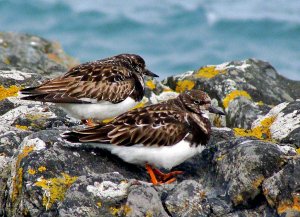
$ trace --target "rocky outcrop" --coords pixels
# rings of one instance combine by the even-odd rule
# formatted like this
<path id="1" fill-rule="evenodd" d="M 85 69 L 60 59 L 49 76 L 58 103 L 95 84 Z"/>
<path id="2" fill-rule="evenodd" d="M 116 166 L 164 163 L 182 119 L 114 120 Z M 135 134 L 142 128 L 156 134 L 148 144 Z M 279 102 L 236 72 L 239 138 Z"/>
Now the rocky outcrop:
<path id="1" fill-rule="evenodd" d="M 215 116 L 210 117 L 214 125 L 212 135 L 206 150 L 173 169 L 185 171 L 174 184 L 153 186 L 149 181 L 148 176 L 144 168 L 126 163 L 109 152 L 87 144 L 79 145 L 67 143 L 60 137 L 61 133 L 67 130 L 84 127 L 77 121 L 69 117 L 60 109 L 52 105 L 20 100 L 17 96 L 19 88 L 28 84 L 35 84 L 60 73 L 64 73 L 73 62 L 57 47 L 46 40 L 34 36 L 4 33 L 0 35 L 0 101 L 0 216 L 215 216 L 300 216 L 300 173 L 300 151 L 299 147 L 300 113 L 299 91 L 295 91 L 299 86 L 299 82 L 288 80 L 277 74 L 272 66 L 262 61 L 250 60 L 203 67 L 196 71 L 166 79 L 163 84 L 156 80 L 146 80 L 146 96 L 139 106 L 156 103 L 176 96 L 185 89 L 200 88 L 208 92 L 213 99 L 213 104 L 227 111 L 226 120 Z M 295 85 L 294 89 L 285 85 L 288 82 Z M 55 53 L 57 59 L 53 60 L 53 55 L 48 53 Z M 9 62 L 3 57 L 10 57 Z"/>
<path id="2" fill-rule="evenodd" d="M 164 80 L 163 83 L 178 92 L 194 88 L 205 90 L 210 94 L 210 96 L 217 99 L 221 107 L 225 108 L 228 114 L 227 120 L 228 122 L 227 126 L 235 127 L 250 128 L 252 122 L 260 116 L 265 114 L 273 106 L 286 101 L 293 101 L 300 98 L 300 81 L 293 81 L 285 78 L 277 73 L 276 71 L 269 63 L 254 59 L 250 59 L 243 61 L 234 61 L 217 65 L 204 66 L 197 70 L 187 72 L 181 75 L 169 77 Z"/>

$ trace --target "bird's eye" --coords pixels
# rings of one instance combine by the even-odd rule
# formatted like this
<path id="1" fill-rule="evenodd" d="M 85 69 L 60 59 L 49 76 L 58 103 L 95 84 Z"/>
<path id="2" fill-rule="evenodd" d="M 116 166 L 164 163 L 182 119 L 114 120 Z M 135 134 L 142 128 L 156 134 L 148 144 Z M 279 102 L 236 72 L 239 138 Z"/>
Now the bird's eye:
<path id="1" fill-rule="evenodd" d="M 194 104 L 200 104 L 200 101 L 196 100 L 195 99 Z"/>

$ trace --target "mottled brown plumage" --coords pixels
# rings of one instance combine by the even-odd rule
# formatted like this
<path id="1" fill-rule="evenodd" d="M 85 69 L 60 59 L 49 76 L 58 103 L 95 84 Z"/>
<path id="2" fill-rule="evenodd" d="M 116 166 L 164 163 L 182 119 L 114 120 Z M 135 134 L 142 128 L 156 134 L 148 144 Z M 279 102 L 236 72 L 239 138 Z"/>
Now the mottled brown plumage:
<path id="1" fill-rule="evenodd" d="M 45 102 L 64 103 L 96 103 L 100 101 L 106 101 L 114 103 L 118 103 L 124 100 L 128 97 L 132 97 L 136 101 L 140 101 L 144 94 L 144 82 L 143 75 L 147 75 L 157 77 L 157 76 L 149 71 L 145 67 L 145 61 L 140 56 L 133 54 L 121 54 L 116 56 L 92 62 L 85 63 L 77 66 L 71 69 L 64 75 L 46 82 L 36 87 L 26 88 L 20 91 L 23 94 L 27 94 L 28 96 L 21 98 L 27 100 L 33 100 Z"/>
<path id="2" fill-rule="evenodd" d="M 203 115 L 203 111 L 211 109 L 211 100 L 207 94 L 198 90 L 192 90 L 179 95 L 176 99 L 172 99 L 162 103 L 148 106 L 143 108 L 139 108 L 125 113 L 115 118 L 112 122 L 105 125 L 99 125 L 95 127 L 69 133 L 66 133 L 66 139 L 73 142 L 109 143 L 113 145 L 124 146 L 131 146 L 137 144 L 143 144 L 143 146 L 172 146 L 184 139 L 192 145 L 206 145 L 210 137 L 211 127 L 209 120 Z"/>

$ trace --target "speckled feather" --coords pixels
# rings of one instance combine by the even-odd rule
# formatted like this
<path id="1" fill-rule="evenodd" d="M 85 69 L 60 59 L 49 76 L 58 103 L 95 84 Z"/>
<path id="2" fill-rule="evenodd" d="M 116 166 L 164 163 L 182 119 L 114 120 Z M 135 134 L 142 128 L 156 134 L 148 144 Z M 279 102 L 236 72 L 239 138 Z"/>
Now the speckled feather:
<path id="1" fill-rule="evenodd" d="M 82 64 L 71 69 L 64 75 L 46 82 L 41 85 L 36 87 L 23 89 L 21 93 L 30 95 L 22 99 L 29 100 L 34 100 L 46 102 L 63 103 L 95 103 L 101 101 L 108 101 L 114 103 L 118 103 L 124 100 L 129 96 L 138 102 L 142 99 L 144 92 L 143 70 L 145 70 L 145 62 L 140 56 L 131 54 L 122 54 L 120 55 L 96 61 Z"/>
<path id="2" fill-rule="evenodd" d="M 188 91 L 189 94 L 185 93 L 180 95 L 175 99 L 169 100 L 163 103 L 150 106 L 129 111 L 115 118 L 111 123 L 104 125 L 99 125 L 95 127 L 78 131 L 70 132 L 65 134 L 67 141 L 76 142 L 110 143 L 111 144 L 121 146 L 132 146 L 136 144 L 141 144 L 144 146 L 171 146 L 176 144 L 184 139 L 185 140 L 196 146 L 201 144 L 204 145 L 208 142 L 211 128 L 209 120 L 205 117 L 201 115 L 201 110 L 210 105 L 210 98 L 201 91 Z M 196 96 L 197 102 L 202 103 L 202 105 L 193 103 Z"/>

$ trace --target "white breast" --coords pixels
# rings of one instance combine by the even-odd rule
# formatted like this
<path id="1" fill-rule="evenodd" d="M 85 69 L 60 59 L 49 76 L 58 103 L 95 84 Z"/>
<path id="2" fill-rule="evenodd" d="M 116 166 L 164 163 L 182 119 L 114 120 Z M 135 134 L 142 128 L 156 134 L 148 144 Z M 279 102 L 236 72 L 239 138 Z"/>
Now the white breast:
<path id="1" fill-rule="evenodd" d="M 112 103 L 107 101 L 103 101 L 96 103 L 87 104 L 67 103 L 57 103 L 57 105 L 61 107 L 64 110 L 71 116 L 78 119 L 83 120 L 90 119 L 88 118 L 100 120 L 109 119 L 117 116 L 125 112 L 126 112 L 135 106 L 139 102 L 137 102 L 133 99 L 131 97 L 127 97 L 125 100 L 119 103 L 115 104 Z"/>
<path id="2" fill-rule="evenodd" d="M 200 145 L 197 147 L 191 147 L 188 141 L 183 140 L 176 144 L 177 145 L 160 147 L 156 146 L 150 147 L 145 147 L 141 145 L 130 146 L 128 147 L 102 144 L 99 146 L 99 144 L 96 146 L 107 149 L 110 150 L 112 154 L 114 154 L 118 156 L 125 161 L 129 163 L 143 165 L 147 163 L 157 167 L 161 167 L 166 169 L 170 169 L 180 164 L 186 160 L 194 155 L 203 151 L 205 147 Z"/>

